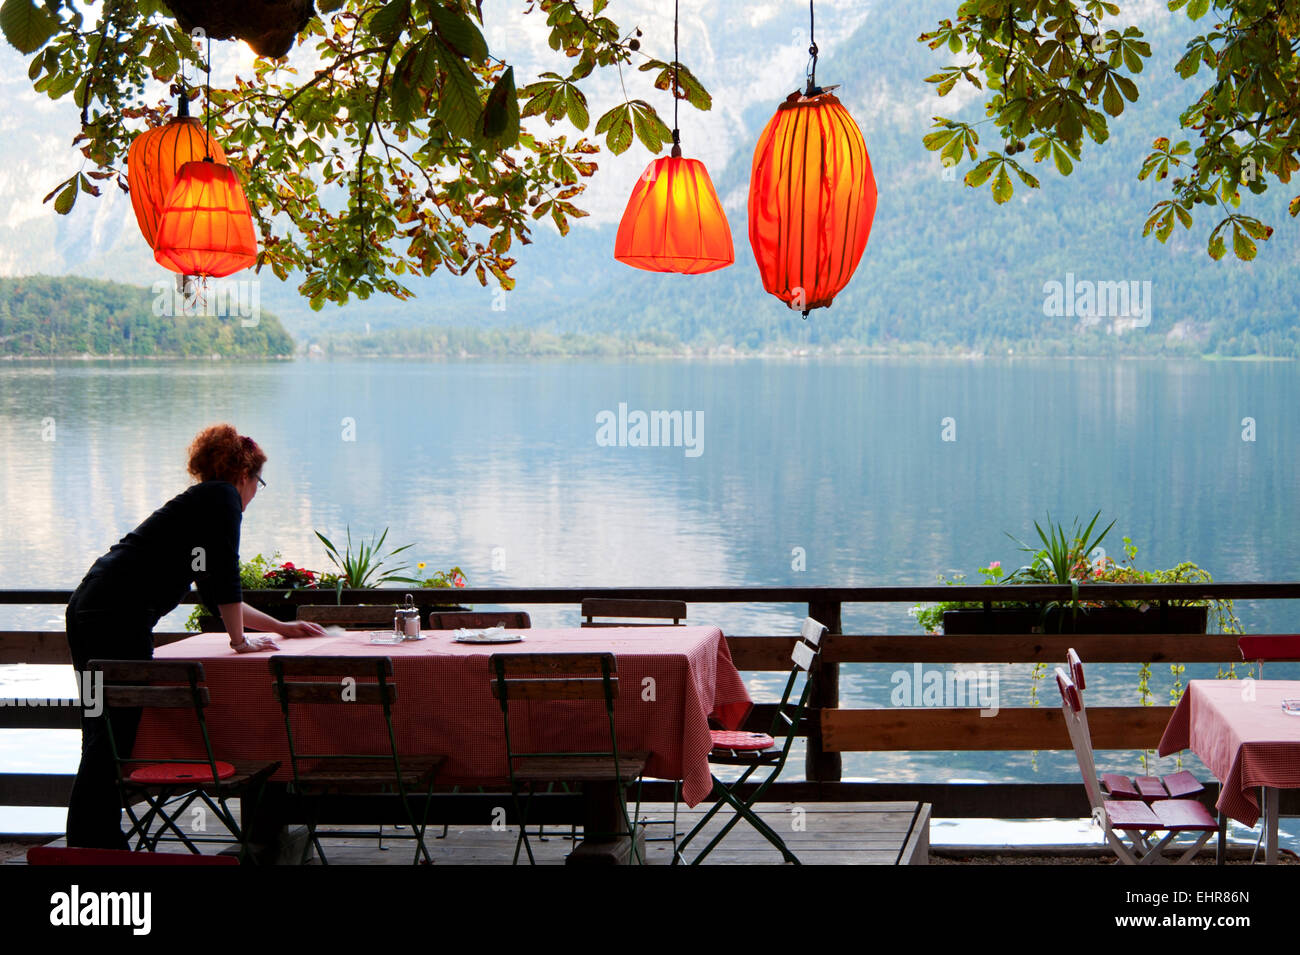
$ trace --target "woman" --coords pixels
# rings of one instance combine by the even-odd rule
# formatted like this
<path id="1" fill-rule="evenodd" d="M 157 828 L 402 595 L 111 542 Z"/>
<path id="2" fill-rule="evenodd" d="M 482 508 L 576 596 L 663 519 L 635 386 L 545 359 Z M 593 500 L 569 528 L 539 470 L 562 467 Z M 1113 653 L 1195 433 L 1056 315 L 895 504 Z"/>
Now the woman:
<path id="1" fill-rule="evenodd" d="M 246 637 L 245 625 L 289 637 L 321 635 L 324 630 L 313 622 L 280 622 L 242 602 L 238 553 L 242 514 L 263 483 L 260 473 L 267 456 L 251 438 L 239 435 L 229 424 L 218 424 L 201 431 L 190 446 L 188 470 L 199 482 L 167 502 L 96 561 L 71 597 L 66 611 L 66 631 L 75 670 L 82 673 L 91 659 L 152 659 L 153 651 L 152 629 L 160 618 L 176 608 L 195 582 L 204 603 L 219 610 L 234 652 L 245 653 L 279 649 L 270 637 Z M 82 757 L 68 806 L 67 843 L 70 847 L 128 849 L 128 843 L 121 829 L 121 804 L 105 715 L 82 718 Z M 121 754 L 131 753 L 140 717 L 140 709 L 117 709 L 111 715 L 114 738 Z"/>

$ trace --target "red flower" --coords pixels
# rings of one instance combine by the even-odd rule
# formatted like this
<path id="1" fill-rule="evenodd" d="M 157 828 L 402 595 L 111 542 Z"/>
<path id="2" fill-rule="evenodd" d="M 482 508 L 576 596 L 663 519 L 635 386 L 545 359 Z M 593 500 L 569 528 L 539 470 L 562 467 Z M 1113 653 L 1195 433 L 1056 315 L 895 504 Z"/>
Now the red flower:
<path id="1" fill-rule="evenodd" d="M 282 568 L 291 570 L 296 569 L 291 562 L 287 562 L 282 565 Z"/>

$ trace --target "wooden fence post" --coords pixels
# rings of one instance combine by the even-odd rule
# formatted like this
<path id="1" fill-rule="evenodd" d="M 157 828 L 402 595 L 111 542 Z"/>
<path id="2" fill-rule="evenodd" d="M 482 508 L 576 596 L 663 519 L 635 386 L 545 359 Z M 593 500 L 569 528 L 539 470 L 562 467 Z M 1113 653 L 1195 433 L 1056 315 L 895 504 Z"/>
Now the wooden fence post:
<path id="1" fill-rule="evenodd" d="M 842 758 L 839 752 L 825 752 L 822 747 L 821 723 L 819 714 L 809 727 L 807 738 L 806 763 L 805 775 L 809 781 L 822 782 L 839 782 L 842 777 Z M 816 710 L 837 708 L 839 703 L 839 663 L 827 663 L 819 658 L 808 706 Z M 829 635 L 841 633 L 841 604 L 837 601 L 811 601 L 809 605 L 809 616 L 826 626 Z"/>

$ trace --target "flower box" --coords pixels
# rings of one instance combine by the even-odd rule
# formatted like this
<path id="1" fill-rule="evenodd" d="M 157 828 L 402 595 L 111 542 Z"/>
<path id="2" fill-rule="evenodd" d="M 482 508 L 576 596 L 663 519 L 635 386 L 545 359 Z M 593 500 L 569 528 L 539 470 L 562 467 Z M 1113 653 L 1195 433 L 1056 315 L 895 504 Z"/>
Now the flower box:
<path id="1" fill-rule="evenodd" d="M 1103 607 L 1080 610 L 1075 615 L 1069 609 L 1051 608 L 1045 617 L 1039 610 L 970 609 L 945 611 L 942 618 L 944 634 L 1055 633 L 1119 634 L 1160 633 L 1206 633 L 1209 608 L 1205 606 L 1152 607 L 1145 611 L 1120 607 Z"/>

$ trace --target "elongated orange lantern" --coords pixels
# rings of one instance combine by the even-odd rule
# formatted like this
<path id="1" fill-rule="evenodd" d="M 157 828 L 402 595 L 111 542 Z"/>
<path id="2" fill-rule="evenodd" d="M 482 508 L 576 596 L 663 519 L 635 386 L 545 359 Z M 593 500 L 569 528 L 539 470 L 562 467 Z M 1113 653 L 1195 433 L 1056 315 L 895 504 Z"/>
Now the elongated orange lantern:
<path id="1" fill-rule="evenodd" d="M 185 163 L 165 203 L 158 227 L 155 261 L 167 268 L 185 275 L 219 277 L 256 265 L 257 247 L 250 207 L 238 181 L 229 165 L 207 160 Z"/>
<path id="2" fill-rule="evenodd" d="M 806 316 L 812 308 L 828 307 L 852 277 L 864 253 L 876 207 L 877 188 L 862 133 L 836 96 L 810 83 L 806 93 L 792 92 L 765 128 L 754 152 L 748 206 L 750 243 L 766 290 Z"/>
<path id="3" fill-rule="evenodd" d="M 166 200 L 183 164 L 199 160 L 210 154 L 217 162 L 226 162 L 224 151 L 215 140 L 210 141 L 198 120 L 189 116 L 187 98 L 183 96 L 178 101 L 178 116 L 167 124 L 147 130 L 133 140 L 128 153 L 128 185 L 133 208 L 140 230 L 151 248 L 155 247 L 158 223 Z"/>
<path id="4" fill-rule="evenodd" d="M 734 248 L 729 224 L 703 162 L 680 156 L 680 147 L 675 145 L 671 156 L 657 159 L 647 166 L 629 200 L 618 229 L 614 258 L 630 266 L 651 271 L 697 274 L 722 268 L 734 263 Z"/>

